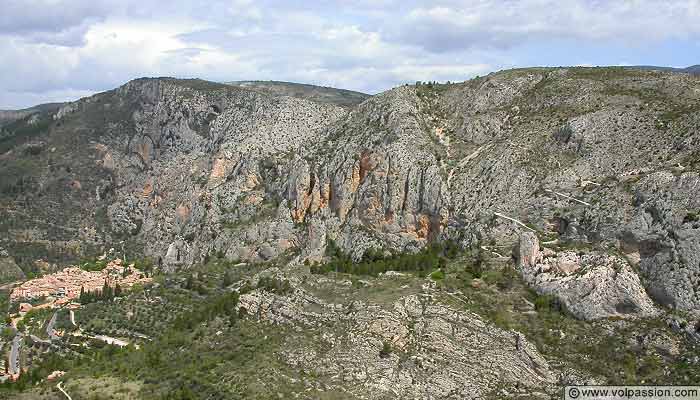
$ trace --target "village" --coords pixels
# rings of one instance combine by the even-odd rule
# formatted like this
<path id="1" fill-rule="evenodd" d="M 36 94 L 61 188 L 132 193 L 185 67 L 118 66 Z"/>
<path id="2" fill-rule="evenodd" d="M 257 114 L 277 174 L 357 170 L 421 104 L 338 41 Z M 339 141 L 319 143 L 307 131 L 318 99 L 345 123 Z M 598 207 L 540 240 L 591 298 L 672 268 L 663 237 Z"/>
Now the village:
<path id="1" fill-rule="evenodd" d="M 91 271 L 75 266 L 68 267 L 60 271 L 27 281 L 13 288 L 10 294 L 10 299 L 12 303 L 18 304 L 17 312 L 7 315 L 9 325 L 16 333 L 11 345 L 9 353 L 5 360 L 6 366 L 5 371 L 0 371 L 0 383 L 6 379 L 17 380 L 22 370 L 19 362 L 20 348 L 23 335 L 19 325 L 31 310 L 54 309 L 53 316 L 46 326 L 46 334 L 49 340 L 42 340 L 33 336 L 33 340 L 47 344 L 59 339 L 63 336 L 63 331 L 54 328 L 56 312 L 61 309 L 69 309 L 71 321 L 75 326 L 73 312 L 80 307 L 81 296 L 85 294 L 99 294 L 108 287 L 111 293 L 118 293 L 123 290 L 127 290 L 138 284 L 145 284 L 153 280 L 144 272 L 136 268 L 135 263 L 127 264 L 120 258 L 107 261 L 105 255 L 98 260 L 107 264 L 101 270 Z M 120 340 L 100 335 L 93 336 L 87 335 L 110 344 L 121 346 L 128 344 Z M 74 335 L 84 336 L 79 329 Z M 63 371 L 55 371 L 55 375 L 59 376 Z M 57 376 L 49 376 L 50 380 Z"/>
<path id="2" fill-rule="evenodd" d="M 87 271 L 78 267 L 69 267 L 55 273 L 27 281 L 13 289 L 10 296 L 12 302 L 24 300 L 34 300 L 44 298 L 54 307 L 61 307 L 77 299 L 82 291 L 87 292 L 95 292 L 101 290 L 105 284 L 113 288 L 119 285 L 122 289 L 127 289 L 138 283 L 146 283 L 151 280 L 141 271 L 135 268 L 135 264 L 126 265 L 118 258 L 111 261 L 100 271 Z"/>

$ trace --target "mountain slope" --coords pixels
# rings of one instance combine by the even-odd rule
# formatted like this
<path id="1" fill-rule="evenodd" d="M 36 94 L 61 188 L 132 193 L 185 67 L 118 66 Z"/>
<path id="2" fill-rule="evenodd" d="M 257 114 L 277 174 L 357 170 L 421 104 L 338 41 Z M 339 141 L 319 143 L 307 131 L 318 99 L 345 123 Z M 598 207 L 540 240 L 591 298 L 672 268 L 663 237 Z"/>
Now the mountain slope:
<path id="1" fill-rule="evenodd" d="M 236 81 L 227 83 L 227 84 L 276 96 L 290 96 L 310 100 L 315 102 L 331 104 L 347 108 L 351 108 L 359 104 L 371 96 L 369 95 L 354 91 L 340 89 L 288 82 L 272 81 Z"/>
<path id="2" fill-rule="evenodd" d="M 58 259 L 124 240 L 132 252 L 154 258 L 161 265 L 187 265 L 218 253 L 232 259 L 272 259 L 288 252 L 299 260 L 319 260 L 329 238 L 358 258 L 368 247 L 411 252 L 434 240 L 454 239 L 466 246 L 479 242 L 514 243 L 521 228 L 497 214 L 524 221 L 546 236 L 599 249 L 616 248 L 641 268 L 655 297 L 664 304 L 687 309 L 700 306 L 695 290 L 697 240 L 692 216 L 699 207 L 690 189 L 697 178 L 698 79 L 692 76 L 619 68 L 538 69 L 509 70 L 459 84 L 400 87 L 369 99 L 349 113 L 340 107 L 285 96 L 277 97 L 230 86 L 194 80 L 146 79 L 62 107 L 42 140 L 23 144 L 4 156 L 3 202 L 11 217 L 5 225 L 6 241 L 26 267 L 23 251 L 42 246 L 41 254 Z"/>
<path id="3" fill-rule="evenodd" d="M 624 67 L 627 68 L 636 69 L 653 70 L 685 73 L 696 74 L 700 73 L 700 65 L 695 65 L 684 68 L 665 67 L 657 66 L 639 65 L 641 66 Z"/>
<path id="4" fill-rule="evenodd" d="M 30 108 L 19 110 L 0 110 L 0 127 L 9 123 L 28 116 L 31 115 L 41 113 L 53 113 L 59 109 L 64 103 L 48 103 L 35 106 Z"/>
<path id="5" fill-rule="evenodd" d="M 322 133 L 321 128 L 341 117 L 345 112 L 340 108 L 287 97 L 277 98 L 230 86 L 195 80 L 142 79 L 131 82 L 123 87 L 69 104 L 59 110 L 42 136 L 16 146 L 3 156 L 2 199 L 10 217 L 4 224 L 5 240 L 11 239 L 7 249 L 19 258 L 18 263 L 30 268 L 33 261 L 24 255 L 29 252 L 52 261 L 76 259 L 108 243 L 122 240 L 137 254 L 143 254 L 143 244 L 152 243 L 156 248 L 162 245 L 157 236 L 206 237 L 209 242 L 226 220 L 227 208 L 236 212 L 235 218 L 245 218 L 253 211 L 233 208 L 237 201 L 251 201 L 250 210 L 259 211 L 262 185 L 258 172 L 267 160 L 288 158 L 306 143 Z M 189 263 L 205 254 L 188 254 L 187 258 L 171 254 L 175 263 Z M 199 225 L 202 218 L 217 219 L 213 226 Z M 227 195 L 223 203 L 217 195 L 223 192 Z M 209 211 L 212 202 L 217 202 L 216 210 Z M 235 186 L 237 192 L 228 192 L 228 186 Z M 145 236 L 153 236 L 152 240 L 142 241 Z M 266 208 L 274 199 L 266 199 Z"/>
<path id="6" fill-rule="evenodd" d="M 401 86 L 348 107 L 321 100 L 306 92 L 290 97 L 289 87 L 264 89 L 194 80 L 138 79 L 116 89 L 64 105 L 26 136 L 9 129 L 7 149 L 0 155 L 0 245 L 9 280 L 22 278 L 15 263 L 28 274 L 41 273 L 102 254 L 156 266 L 155 284 L 131 291 L 118 300 L 85 304 L 75 313 L 83 329 L 122 337 L 141 345 L 106 357 L 82 357 L 65 345 L 65 357 L 49 360 L 51 368 L 70 370 L 70 392 L 83 395 L 92 385 L 141 398 L 195 397 L 214 398 L 298 397 L 303 398 L 510 398 L 558 396 L 562 384 L 638 383 L 677 384 L 700 378 L 697 358 L 700 269 L 700 201 L 696 194 L 700 176 L 700 76 L 655 70 L 622 68 L 534 68 L 503 71 L 459 84 Z"/>

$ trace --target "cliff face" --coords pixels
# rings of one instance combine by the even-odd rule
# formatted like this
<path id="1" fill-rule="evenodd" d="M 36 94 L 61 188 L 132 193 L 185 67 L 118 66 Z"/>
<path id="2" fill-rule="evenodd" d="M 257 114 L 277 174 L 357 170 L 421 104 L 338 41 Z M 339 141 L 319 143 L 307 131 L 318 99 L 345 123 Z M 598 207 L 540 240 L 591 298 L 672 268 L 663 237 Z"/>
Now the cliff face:
<path id="1" fill-rule="evenodd" d="M 612 253 L 638 271 L 648 292 L 661 304 L 688 310 L 700 308 L 697 290 L 700 273 L 700 201 L 697 197 L 700 106 L 700 78 L 685 74 L 603 68 L 507 70 L 460 84 L 405 86 L 377 95 L 352 108 L 300 98 L 276 96 L 239 87 L 194 80 L 140 79 L 117 89 L 66 105 L 51 115 L 46 129 L 15 145 L 1 156 L 2 169 L 3 245 L 19 264 L 30 269 L 38 256 L 55 262 L 124 246 L 128 255 L 153 257 L 164 269 L 186 266 L 216 254 L 239 260 L 267 260 L 286 255 L 295 262 L 320 259 L 329 238 L 358 258 L 368 247 L 411 252 L 434 240 L 451 239 L 467 245 L 515 244 L 524 228 L 506 217 L 519 221 L 556 246 Z"/>

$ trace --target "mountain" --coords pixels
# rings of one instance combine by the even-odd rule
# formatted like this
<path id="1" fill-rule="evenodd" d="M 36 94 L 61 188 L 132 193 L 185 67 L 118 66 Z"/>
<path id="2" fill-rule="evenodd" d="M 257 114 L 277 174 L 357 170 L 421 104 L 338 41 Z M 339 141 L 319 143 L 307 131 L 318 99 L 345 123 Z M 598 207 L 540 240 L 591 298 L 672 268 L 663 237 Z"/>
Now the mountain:
<path id="1" fill-rule="evenodd" d="M 365 101 L 370 95 L 354 91 L 296 83 L 273 81 L 236 81 L 227 83 L 227 84 L 244 88 L 276 96 L 288 96 L 310 100 L 315 102 L 331 104 L 347 108 L 351 108 Z"/>
<path id="2" fill-rule="evenodd" d="M 694 74 L 699 74 L 700 72 L 700 65 L 695 65 L 685 68 L 685 71 Z"/>
<path id="3" fill-rule="evenodd" d="M 54 112 L 60 108 L 64 103 L 47 103 L 24 109 L 18 110 L 0 110 L 0 124 L 11 122 L 29 115 L 45 112 Z"/>
<path id="4" fill-rule="evenodd" d="M 694 65 L 689 67 L 683 68 L 666 67 L 658 66 L 638 66 L 624 67 L 626 68 L 637 69 L 654 70 L 674 72 L 688 73 L 692 74 L 696 74 L 700 73 L 700 65 Z"/>
<path id="5" fill-rule="evenodd" d="M 647 68 L 515 68 L 460 83 L 405 85 L 371 97 L 341 90 L 275 82 L 218 83 L 168 78 L 139 78 L 119 88 L 63 105 L 30 131 L 4 127 L 5 145 L 0 156 L 0 247 L 28 275 L 42 274 L 75 262 L 115 253 L 144 265 L 150 260 L 160 275 L 157 284 L 131 294 L 123 302 L 85 306 L 83 323 L 138 338 L 140 333 L 156 339 L 141 352 L 126 352 L 113 365 L 69 366 L 82 381 L 68 389 L 85 390 L 92 368 L 116 379 L 99 384 L 134 387 L 153 396 L 179 389 L 183 375 L 203 397 L 256 397 L 275 389 L 279 396 L 394 398 L 435 398 L 555 396 L 561 384 L 631 382 L 677 383 L 700 368 L 688 355 L 696 351 L 700 276 L 700 202 L 696 189 L 700 181 L 700 77 Z M 151 376 L 166 365 L 175 373 Z M 150 323 L 132 321 L 132 316 L 143 314 Z M 187 345 L 198 357 L 180 354 Z M 232 373 L 225 385 L 214 378 Z"/>

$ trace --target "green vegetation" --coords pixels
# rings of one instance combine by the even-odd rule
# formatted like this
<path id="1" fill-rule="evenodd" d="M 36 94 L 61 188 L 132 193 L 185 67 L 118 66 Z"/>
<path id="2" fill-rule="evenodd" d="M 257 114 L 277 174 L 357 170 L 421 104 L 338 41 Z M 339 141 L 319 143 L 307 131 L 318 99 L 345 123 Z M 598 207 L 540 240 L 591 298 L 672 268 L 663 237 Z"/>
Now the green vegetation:
<path id="1" fill-rule="evenodd" d="M 95 272 L 101 271 L 107 266 L 108 262 L 108 260 L 96 260 L 90 259 L 89 261 L 85 261 L 80 263 L 80 268 L 86 271 L 90 271 Z"/>
<path id="2" fill-rule="evenodd" d="M 457 257 L 459 250 L 458 246 L 452 242 L 447 242 L 431 245 L 417 253 L 411 254 L 385 255 L 383 251 L 375 249 L 367 249 L 359 262 L 355 262 L 340 250 L 334 242 L 330 241 L 326 251 L 331 260 L 322 265 L 315 264 L 310 266 L 310 271 L 315 274 L 325 274 L 331 272 L 375 276 L 388 271 L 415 272 L 425 275 L 445 266 L 448 260 Z"/>
<path id="3" fill-rule="evenodd" d="M 198 91 L 203 92 L 222 90 L 230 89 L 230 86 L 220 83 L 208 81 L 200 79 L 178 79 L 168 78 L 165 80 L 176 85 L 184 87 Z"/>
<path id="4" fill-rule="evenodd" d="M 443 271 L 441 270 L 436 270 L 430 274 L 430 278 L 437 281 L 437 280 L 441 280 L 444 279 L 445 275 Z"/>
<path id="5" fill-rule="evenodd" d="M 4 161 L 0 161 L 0 194 L 4 195 L 13 196 L 20 195 L 36 189 L 37 184 L 36 180 L 36 176 L 39 171 L 38 165 L 35 160 L 28 158 L 18 158 L 14 159 L 9 159 Z"/>
<path id="6" fill-rule="evenodd" d="M 79 302 L 84 305 L 87 304 L 100 301 L 112 301 L 116 297 L 120 297 L 122 294 L 122 290 L 119 284 L 116 284 L 114 288 L 107 284 L 107 281 L 105 281 L 102 289 L 94 291 L 85 291 L 83 287 L 81 287 L 81 291 L 79 297 Z"/>
<path id="7" fill-rule="evenodd" d="M 10 304 L 10 295 L 9 290 L 0 290 L 0 312 L 2 316 L 6 315 L 9 310 Z"/>
<path id="8" fill-rule="evenodd" d="M 276 355 L 285 341 L 299 334 L 281 326 L 273 327 L 239 318 L 238 293 L 224 289 L 221 284 L 226 270 L 233 267 L 225 261 L 219 260 L 206 265 L 193 268 L 192 281 L 206 289 L 206 296 L 182 288 L 185 284 L 179 275 L 165 275 L 156 277 L 158 284 L 130 292 L 121 302 L 91 303 L 75 313 L 79 323 L 86 331 L 121 336 L 137 326 L 145 326 L 152 340 L 142 341 L 140 351 L 130 345 L 122 349 L 96 341 L 90 341 L 90 348 L 74 347 L 81 352 L 46 357 L 31 368 L 17 384 L 0 385 L 0 397 L 28 389 L 35 390 L 56 385 L 42 380 L 53 370 L 68 371 L 67 384 L 74 398 L 94 398 L 96 384 L 83 386 L 71 384 L 78 381 L 105 382 L 112 394 L 128 391 L 140 399 L 236 399 L 277 397 L 277 393 L 291 393 L 290 380 L 279 381 L 278 372 L 301 379 L 301 375 L 280 362 Z M 254 266 L 232 271 L 228 279 L 236 279 L 261 267 Z M 144 312 L 151 312 L 153 320 L 137 322 Z M 262 286 L 276 286 L 275 280 L 263 280 Z M 124 322 L 124 328 L 116 331 L 108 327 Z"/>
<path id="9" fill-rule="evenodd" d="M 191 330 L 196 326 L 204 322 L 212 320 L 218 316 L 223 316 L 228 318 L 233 326 L 236 320 L 238 311 L 237 305 L 238 303 L 238 292 L 231 292 L 215 296 L 211 298 L 205 303 L 200 305 L 193 310 L 177 317 L 173 323 L 174 330 Z"/>
<path id="10" fill-rule="evenodd" d="M 64 357 L 58 354 L 49 354 L 43 359 L 41 363 L 37 364 L 27 371 L 21 374 L 19 379 L 15 382 L 6 381 L 5 383 L 0 384 L 0 398 L 14 398 L 15 394 L 22 392 L 35 387 L 43 381 L 52 372 L 58 370 L 65 370 L 71 363 L 67 362 Z M 5 394 L 13 397 L 3 397 Z"/>
<path id="11" fill-rule="evenodd" d="M 292 292 L 293 290 L 288 280 L 270 277 L 261 277 L 258 281 L 257 288 L 272 292 L 277 294 L 284 295 Z"/>
<path id="12" fill-rule="evenodd" d="M 47 132 L 51 122 L 50 116 L 46 113 L 41 113 L 31 115 L 13 122 L 1 128 L 0 129 L 0 154 L 5 153 L 16 146 L 29 140 L 43 133 Z"/>
<path id="13" fill-rule="evenodd" d="M 120 300 L 89 303 L 75 313 L 78 323 L 84 331 L 128 338 L 141 346 L 140 351 L 131 345 L 122 349 L 96 341 L 89 342 L 89 347 L 67 346 L 71 351 L 58 357 L 44 356 L 17 385 L 0 385 L 0 396 L 55 385 L 40 381 L 52 370 L 68 370 L 66 385 L 75 398 L 99 398 L 101 393 L 125 393 L 123 398 L 158 399 L 208 399 L 287 398 L 306 389 L 305 380 L 323 384 L 322 378 L 286 364 L 279 353 L 311 345 L 315 331 L 298 331 L 291 325 L 270 326 L 246 316 L 238 301 L 239 294 L 254 288 L 284 295 L 292 290 L 290 282 L 279 275 L 259 274 L 273 264 L 241 264 L 219 258 L 181 273 L 155 276 L 155 283 L 129 291 Z M 416 254 L 390 255 L 380 250 L 370 250 L 355 264 L 331 242 L 328 247 L 329 262 L 346 269 L 352 285 L 345 280 L 322 279 L 303 288 L 319 298 L 345 304 L 357 299 L 383 307 L 391 307 L 401 297 L 422 291 L 426 275 L 435 281 L 434 299 L 456 310 L 468 310 L 499 327 L 521 331 L 553 365 L 570 367 L 599 376 L 607 383 L 669 384 L 700 376 L 700 367 L 685 355 L 697 351 L 691 344 L 679 340 L 679 356 L 668 356 L 649 348 L 642 348 L 631 338 L 656 332 L 669 336 L 674 335 L 659 319 L 637 320 L 632 323 L 617 320 L 579 321 L 571 317 L 555 297 L 539 295 L 527 287 L 518 276 L 511 261 L 490 257 L 479 245 L 465 251 L 450 242 L 434 245 Z M 379 277 L 364 272 L 360 278 L 351 272 L 374 271 L 378 274 L 386 267 L 421 273 Z M 385 339 L 378 354 L 381 359 L 406 355 Z M 69 323 L 66 312 L 57 316 L 57 328 L 64 329 Z M 31 314 L 33 326 L 42 326 L 40 320 L 49 317 Z M 311 266 L 329 272 L 326 264 Z M 333 398 L 312 393 L 313 398 Z M 257 282 L 249 282 L 253 275 L 259 276 Z M 231 287 L 242 287 L 237 293 Z"/>
<path id="14" fill-rule="evenodd" d="M 696 365 L 690 366 L 684 357 L 672 360 L 647 349 L 641 348 L 630 339 L 643 333 L 656 332 L 671 336 L 675 336 L 661 320 L 654 319 L 638 320 L 631 324 L 616 320 L 581 321 L 572 317 L 557 298 L 538 294 L 526 286 L 510 265 L 497 269 L 482 266 L 480 275 L 485 284 L 474 285 L 473 266 L 470 262 L 459 259 L 447 266 L 445 279 L 437 283 L 448 292 L 460 291 L 459 302 L 451 296 L 445 296 L 442 300 L 458 308 L 466 308 L 503 329 L 512 329 L 523 333 L 551 363 L 568 365 L 601 377 L 606 384 L 637 383 L 643 381 L 647 384 L 668 384 L 684 382 L 685 377 L 700 377 L 700 367 Z M 686 350 L 679 351 L 695 352 L 693 344 L 681 338 L 681 344 Z"/>
<path id="15" fill-rule="evenodd" d="M 9 341 L 13 339 L 15 335 L 15 332 L 13 328 L 9 327 L 5 327 L 0 330 L 0 338 L 5 341 Z"/>
<path id="16" fill-rule="evenodd" d="M 52 310 L 48 308 L 39 309 L 35 308 L 27 312 L 22 320 L 17 325 L 17 330 L 40 336 L 45 336 L 45 332 L 43 328 L 45 324 L 51 316 Z"/>
<path id="17" fill-rule="evenodd" d="M 688 211 L 686 215 L 683 220 L 683 223 L 694 222 L 696 222 L 700 220 L 700 217 L 697 212 L 692 211 Z"/>
<path id="18" fill-rule="evenodd" d="M 392 347 L 390 343 L 386 341 L 383 341 L 382 344 L 382 348 L 380 351 L 380 357 L 385 358 L 389 356 L 392 352 L 393 351 Z"/>
<path id="19" fill-rule="evenodd" d="M 656 75 L 660 73 L 653 71 L 636 69 L 617 66 L 611 66 L 609 67 L 569 67 L 569 74 L 580 79 L 587 79 L 591 80 L 608 81 L 623 78 Z"/>

